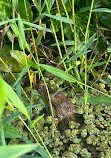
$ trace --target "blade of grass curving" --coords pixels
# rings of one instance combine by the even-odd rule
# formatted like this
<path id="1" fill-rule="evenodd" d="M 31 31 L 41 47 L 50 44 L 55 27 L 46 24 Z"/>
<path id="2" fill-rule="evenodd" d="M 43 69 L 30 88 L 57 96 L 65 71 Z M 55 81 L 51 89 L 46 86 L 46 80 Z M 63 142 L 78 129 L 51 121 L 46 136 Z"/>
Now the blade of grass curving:
<path id="1" fill-rule="evenodd" d="M 16 84 L 15 88 L 16 86 L 16 93 L 21 100 L 21 85 L 20 81 Z"/>
<path id="2" fill-rule="evenodd" d="M 52 31 L 50 29 L 37 25 L 23 20 L 22 22 L 24 22 L 22 23 L 27 25 L 38 29 L 41 30 L 52 33 Z"/>
<path id="3" fill-rule="evenodd" d="M 16 112 L 12 115 L 7 117 L 2 120 L 2 124 L 4 127 L 7 123 L 8 124 L 22 114 L 22 112 L 18 111 Z M 28 109 L 36 107 L 42 105 L 40 104 L 35 104 L 37 105 L 32 105 L 25 107 Z"/>
<path id="4" fill-rule="evenodd" d="M 74 45 L 74 41 L 70 40 L 65 40 L 67 41 L 64 41 L 66 46 Z M 59 45 L 62 46 L 63 46 L 63 42 L 59 42 Z M 53 44 L 50 45 L 52 46 L 57 46 L 57 44 L 55 43 Z"/>
<path id="5" fill-rule="evenodd" d="M 55 1 L 56 0 L 48 0 L 48 4 L 49 10 L 50 11 Z"/>
<path id="6" fill-rule="evenodd" d="M 84 49 L 81 53 L 78 53 L 67 60 L 64 62 L 67 63 L 76 59 L 79 57 L 81 57 L 81 56 L 86 54 L 91 51 L 89 50 Z"/>
<path id="7" fill-rule="evenodd" d="M 40 7 L 38 2 L 36 1 L 38 0 L 32 0 L 34 4 L 34 5 L 39 12 L 40 12 Z"/>
<path id="8" fill-rule="evenodd" d="M 93 9 L 92 12 L 102 12 L 111 13 L 111 9 L 105 8 L 96 8 L 98 9 Z"/>
<path id="9" fill-rule="evenodd" d="M 4 146 L 0 146 L 0 154 L 1 158 L 15 158 L 21 156 L 26 153 L 34 149 L 39 145 L 37 144 L 25 144 L 21 145 L 12 145 Z"/>
<path id="10" fill-rule="evenodd" d="M 35 151 L 41 155 L 42 156 L 44 157 L 42 158 L 49 158 L 49 156 L 44 148 L 43 148 L 39 146 L 35 148 L 34 151 Z M 23 138 L 26 143 L 29 144 L 34 144 L 32 142 L 25 138 Z"/>
<path id="11" fill-rule="evenodd" d="M 73 52 L 74 52 L 74 47 L 72 46 L 70 47 L 69 47 L 66 54 L 58 64 L 57 67 L 63 62 L 64 62 L 65 59 Z"/>
<path id="12" fill-rule="evenodd" d="M 26 154 L 21 157 L 22 158 L 45 158 L 41 156 L 28 155 Z"/>
<path id="13" fill-rule="evenodd" d="M 7 123 L 8 124 L 15 119 L 23 113 L 21 112 L 15 112 L 14 114 L 3 119 L 2 123 L 4 127 Z"/>
<path id="14" fill-rule="evenodd" d="M 79 82 L 82 82 L 79 74 L 78 69 L 75 63 L 73 61 L 73 66 L 76 77 Z M 82 84 L 81 87 L 83 88 Z"/>
<path id="15" fill-rule="evenodd" d="M 10 85 L 9 85 L 4 81 L 3 80 L 4 84 L 4 88 L 7 98 L 12 102 L 15 107 L 17 107 L 29 120 L 28 112 L 26 108 L 20 99 L 11 87 Z"/>
<path id="16" fill-rule="evenodd" d="M 44 114 L 40 116 L 35 119 L 31 125 L 32 128 L 36 123 L 37 122 L 44 117 Z"/>
<path id="17" fill-rule="evenodd" d="M 76 82 L 75 78 L 73 76 L 62 70 L 54 67 L 53 66 L 49 66 L 44 64 L 39 64 L 39 65 L 49 72 L 56 76 L 57 76 L 67 81 L 72 82 Z"/>
<path id="18" fill-rule="evenodd" d="M 19 83 L 17 82 L 21 82 L 20 81 L 25 74 L 27 72 L 28 68 L 29 67 L 25 66 L 17 79 L 13 86 L 14 87 Z"/>
<path id="19" fill-rule="evenodd" d="M 14 23 L 14 22 L 18 20 L 18 18 L 14 18 L 16 19 L 12 19 L 0 22 L 0 26 L 3 25 L 4 25 L 10 22 Z"/>
<path id="20" fill-rule="evenodd" d="M 111 62 L 111 60 L 107 61 L 106 61 L 93 64 L 92 65 L 90 68 L 92 68 L 106 64 L 107 62 Z M 88 65 L 88 67 L 89 67 L 89 66 Z"/>
<path id="21" fill-rule="evenodd" d="M 15 126 L 14 126 L 10 124 L 6 124 L 8 125 L 4 126 L 4 132 L 5 138 L 21 138 L 21 136 L 18 132 Z"/>
<path id="22" fill-rule="evenodd" d="M 70 55 L 73 51 L 74 53 L 74 47 L 72 46 L 67 49 L 67 53 L 62 59 L 57 66 L 57 67 Z M 81 43 L 77 45 L 76 49 L 79 50 L 81 47 L 83 43 Z"/>
<path id="23" fill-rule="evenodd" d="M 79 9 L 76 13 L 77 14 L 78 14 L 89 11 L 90 10 L 90 6 L 86 7 L 83 7 Z M 97 8 L 101 6 L 99 4 L 95 4 L 93 7 L 93 8 Z"/>
<path id="24" fill-rule="evenodd" d="M 19 13 L 18 15 L 18 26 L 20 37 L 18 38 L 19 42 L 19 44 L 22 50 L 25 49 L 25 45 L 26 41 L 25 38 L 25 34 L 23 26 L 23 23 L 21 19 Z M 22 45 L 21 43 L 22 40 Z M 21 37 L 21 41 L 20 39 Z M 22 49 L 22 47 L 23 47 L 23 48 Z"/>
<path id="25" fill-rule="evenodd" d="M 60 21 L 65 23 L 72 24 L 73 24 L 73 20 L 65 17 L 55 16 L 56 15 L 42 14 L 49 17 Z"/>
<path id="26" fill-rule="evenodd" d="M 43 31 L 41 31 L 37 38 L 36 43 L 35 42 L 36 47 L 39 45 L 42 39 L 43 35 Z"/>
<path id="27" fill-rule="evenodd" d="M 95 36 L 96 38 L 96 34 L 94 34 L 90 39 L 86 41 L 86 42 L 81 48 L 79 52 L 76 52 L 78 53 L 67 60 L 66 59 L 66 63 L 71 61 L 77 58 L 82 56 L 83 55 L 88 53 L 90 51 L 88 50 L 87 50 L 90 46 L 96 39 Z"/>

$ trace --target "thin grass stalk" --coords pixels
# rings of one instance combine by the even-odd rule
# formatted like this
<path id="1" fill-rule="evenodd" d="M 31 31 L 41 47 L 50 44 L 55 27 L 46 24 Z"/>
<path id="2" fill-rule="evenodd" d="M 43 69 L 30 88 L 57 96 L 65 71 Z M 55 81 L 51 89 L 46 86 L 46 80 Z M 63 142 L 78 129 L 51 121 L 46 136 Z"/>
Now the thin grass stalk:
<path id="1" fill-rule="evenodd" d="M 54 35 L 57 45 L 59 53 L 61 60 L 63 58 L 62 55 L 62 54 L 59 44 L 56 33 L 52 19 L 50 17 L 51 23 L 51 24 Z M 47 8 L 49 14 L 50 16 L 50 10 L 49 9 L 47 0 L 45 0 Z M 66 72 L 68 72 L 67 69 L 65 62 L 63 60 L 63 64 Z"/>
<path id="2" fill-rule="evenodd" d="M 31 92 L 31 97 L 33 95 L 32 90 L 33 90 L 32 86 L 32 82 L 30 73 L 28 73 L 30 82 Z M 28 12 L 26 4 L 26 0 L 24 0 L 25 9 L 27 17 L 28 22 L 29 20 Z M 32 109 L 31 107 L 29 113 L 30 111 L 30 120 L 32 116 Z M 32 35 L 33 35 L 32 31 L 32 27 L 30 25 L 30 30 Z M 33 99 L 31 99 L 31 103 L 32 103 L 31 106 L 33 103 L 33 101 L 32 101 Z M 34 38 L 33 43 L 34 45 L 35 43 L 34 44 L 35 39 Z M 29 126 L 30 126 L 30 122 L 28 121 Z"/>
<path id="3" fill-rule="evenodd" d="M 109 95 L 105 93 L 94 88 L 88 85 L 85 86 L 87 87 L 99 93 L 111 98 L 111 95 Z M 86 85 L 85 84 L 76 80 L 77 83 L 82 85 L 84 86 Z"/>
<path id="4" fill-rule="evenodd" d="M 12 51 L 14 48 L 14 33 L 13 31 L 12 43 Z M 12 11 L 13 19 L 15 19 L 15 9 L 13 7 Z"/>
<path id="5" fill-rule="evenodd" d="M 72 0 L 72 13 L 73 17 L 74 29 L 74 38 L 75 46 L 74 44 L 75 56 L 76 54 L 76 46 L 77 48 L 76 43 L 76 39 L 77 41 L 76 36 L 76 31 L 75 18 L 75 10 L 74 6 L 75 2 L 76 1 Z M 77 59 L 76 58 L 76 60 L 77 60 Z"/>
<path id="6" fill-rule="evenodd" d="M 49 101 L 51 111 L 52 117 L 53 119 L 54 117 L 53 110 L 50 96 L 48 88 L 45 80 L 41 70 L 40 67 L 38 69 L 43 80 L 46 88 Z M 34 57 L 32 53 L 29 48 L 27 49 L 30 51 L 30 55 L 31 54 L 33 59 L 38 66 L 39 66 L 39 62 L 38 64 Z M 53 128 L 52 132 L 52 136 L 54 136 L 54 128 Z M 54 127 L 54 123 L 52 121 L 52 126 Z"/>
<path id="7" fill-rule="evenodd" d="M 63 25 L 61 21 L 60 20 L 61 30 L 62 40 L 65 51 L 66 55 L 67 53 L 67 49 L 65 44 L 64 37 Z M 56 3 L 59 14 L 59 16 L 61 16 L 59 7 L 58 2 L 57 0 L 56 1 Z M 69 62 L 69 70 L 71 68 L 71 64 Z M 67 59 L 69 59 L 69 56 L 67 56 Z"/>
<path id="8" fill-rule="evenodd" d="M 21 117 L 20 115 L 19 118 L 21 121 L 31 134 L 35 140 L 38 144 L 40 146 L 41 146 L 37 139 L 36 138 L 32 131 L 27 125 Z M 30 119 L 30 121 L 31 121 L 31 120 Z"/>
<path id="9" fill-rule="evenodd" d="M 17 23 L 15 23 L 18 33 L 18 34 L 22 47 L 25 59 L 26 65 L 28 68 L 27 72 L 28 70 L 29 82 L 30 80 L 31 93 L 32 95 L 32 81 L 29 68 L 26 56 L 24 47 L 22 41 L 18 28 L 16 24 Z M 30 119 L 32 114 L 32 109 L 30 107 Z M 28 120 L 29 125 L 30 127 L 30 122 Z"/>
<path id="10" fill-rule="evenodd" d="M 92 0 L 90 11 L 87 25 L 86 29 L 85 38 L 85 44 L 87 39 L 89 28 L 91 17 L 93 7 L 94 1 L 95 0 Z M 87 53 L 85 56 L 85 98 L 86 98 L 88 94 L 87 89 Z M 87 106 L 87 116 L 88 114 L 88 108 L 86 100 L 85 102 L 85 106 Z"/>
<path id="11" fill-rule="evenodd" d="M 37 134 L 43 145 L 47 151 L 50 157 L 52 158 L 48 150 L 43 141 L 38 132 L 37 133 Z M 25 52 L 21 38 L 19 32 L 19 30 L 17 28 L 19 36 L 21 43 L 24 54 L 25 55 Z M 36 141 L 38 142 L 36 138 L 31 131 L 24 121 L 22 120 L 26 126 L 27 128 L 31 133 Z M 28 71 L 30 83 L 31 83 L 31 90 L 32 88 L 32 84 L 31 79 L 30 72 Z M 28 66 L 26 55 L 25 57 L 26 63 L 27 68 Z M 40 68 L 39 70 L 41 71 Z M 30 119 L 29 121 L 31 121 Z M 25 3 L 25 0 L 24 1 Z M 33 34 L 32 33 L 32 35 L 33 35 Z M 35 39 L 34 40 L 35 42 Z M 29 69 L 28 68 L 28 70 L 29 70 Z M 52 111 L 52 113 L 53 113 L 53 112 Z M 34 127 L 34 129 L 35 129 L 35 128 Z M 37 131 L 37 130 L 36 129 L 36 131 Z"/>
<path id="12" fill-rule="evenodd" d="M 85 38 L 85 42 L 86 42 L 89 29 L 90 22 L 91 18 L 92 11 L 94 2 L 94 0 L 92 0 L 90 11 L 88 21 L 86 29 Z"/>
<path id="13" fill-rule="evenodd" d="M 109 63 L 109 61 L 111 57 L 111 52 L 109 56 L 109 57 L 105 66 L 102 72 L 103 75 L 105 71 L 107 67 L 107 66 Z"/>
<path id="14" fill-rule="evenodd" d="M 69 16 L 67 10 L 63 1 L 64 0 L 61 0 L 64 10 L 68 19 L 69 19 Z M 74 32 L 72 24 L 70 24 L 70 25 L 72 32 Z"/>
<path id="15" fill-rule="evenodd" d="M 52 157 L 46 146 L 43 141 L 40 135 L 34 125 L 33 127 L 38 137 L 46 150 L 50 158 L 52 158 Z M 41 144 L 40 144 L 31 130 L 24 121 L 21 117 L 20 115 L 19 118 L 28 130 L 31 134 L 40 147 L 41 147 Z M 33 121 L 29 120 L 31 124 L 33 123 L 31 122 Z"/>
<path id="16" fill-rule="evenodd" d="M 42 143 L 48 154 L 50 158 L 52 158 L 52 157 L 46 146 L 43 141 L 37 130 L 37 127 L 36 129 L 34 125 L 33 127 L 37 135 Z"/>

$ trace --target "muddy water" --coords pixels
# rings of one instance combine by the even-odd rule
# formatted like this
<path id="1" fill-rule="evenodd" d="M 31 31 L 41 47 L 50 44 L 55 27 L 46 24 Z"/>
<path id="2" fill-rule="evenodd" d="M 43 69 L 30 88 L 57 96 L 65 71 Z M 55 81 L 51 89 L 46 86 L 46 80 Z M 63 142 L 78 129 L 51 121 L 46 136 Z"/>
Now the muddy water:
<path id="1" fill-rule="evenodd" d="M 61 127 L 61 130 L 67 128 L 67 127 L 69 120 L 72 121 L 70 120 L 75 120 L 76 109 L 75 105 L 71 102 L 70 101 L 69 99 L 62 94 L 62 92 L 60 92 L 56 94 L 52 97 L 51 98 L 53 108 L 54 116 L 54 117 L 58 118 L 59 122 L 58 126 Z M 47 93 L 45 86 L 43 83 L 39 83 L 37 87 L 39 94 L 44 97 L 47 103 L 47 105 L 50 109 L 49 105 Z M 55 91 L 49 88 L 50 97 L 51 96 L 55 93 Z M 62 124 L 63 126 L 63 127 L 61 126 Z"/>

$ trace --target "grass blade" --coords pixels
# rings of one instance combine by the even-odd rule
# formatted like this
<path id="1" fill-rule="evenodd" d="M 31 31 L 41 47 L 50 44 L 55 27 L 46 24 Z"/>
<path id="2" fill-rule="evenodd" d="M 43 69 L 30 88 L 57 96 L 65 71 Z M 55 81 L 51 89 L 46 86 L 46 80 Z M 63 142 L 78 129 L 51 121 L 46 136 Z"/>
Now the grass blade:
<path id="1" fill-rule="evenodd" d="M 49 17 L 60 21 L 65 23 L 72 24 L 73 24 L 73 20 L 71 19 L 69 19 L 65 17 L 55 16 L 56 15 L 42 14 Z"/>
<path id="2" fill-rule="evenodd" d="M 39 65 L 42 67 L 46 70 L 54 75 L 59 77 L 67 81 L 72 82 L 76 82 L 75 78 L 71 75 L 60 69 L 50 66 L 42 64 Z"/>
<path id="3" fill-rule="evenodd" d="M 17 79 L 13 86 L 14 87 L 18 84 L 27 71 L 28 69 L 28 67 L 26 65 L 24 68 Z"/>
<path id="4" fill-rule="evenodd" d="M 89 103 L 98 104 L 107 103 L 105 104 L 110 104 L 111 102 L 111 98 L 105 97 L 91 97 L 93 98 L 88 98 L 87 101 Z M 80 101 L 76 101 L 79 102 L 85 102 L 85 100 L 78 100 Z"/>
<path id="5" fill-rule="evenodd" d="M 66 64 L 67 63 L 77 58 L 82 56 L 83 55 L 88 53 L 90 51 L 88 50 L 87 50 L 90 46 L 92 42 L 93 42 L 97 39 L 95 39 L 96 34 L 95 34 L 88 40 L 87 41 L 81 48 L 79 52 L 78 50 L 78 53 L 70 58 L 71 59 L 66 60 Z"/>
<path id="6" fill-rule="evenodd" d="M 23 23 L 27 25 L 38 29 L 41 30 L 52 33 L 52 32 L 50 29 L 37 25 L 26 21 L 22 21 Z"/>
<path id="7" fill-rule="evenodd" d="M 8 85 L 5 81 L 3 81 L 4 83 L 4 87 L 7 98 L 12 102 L 14 106 L 18 108 L 27 118 L 29 118 L 27 109 L 26 108 L 20 99 L 11 87 L 12 86 Z"/>
<path id="8" fill-rule="evenodd" d="M 102 12 L 111 13 L 111 10 L 107 8 L 96 8 L 98 9 L 93 9 L 92 12 Z"/>
<path id="9" fill-rule="evenodd" d="M 18 18 L 14 18 L 16 19 L 12 19 L 0 22 L 0 26 L 3 25 L 4 25 L 10 22 L 14 23 L 14 22 L 18 20 Z"/>
<path id="10" fill-rule="evenodd" d="M 18 15 L 18 26 L 20 37 L 17 39 L 19 39 L 19 43 L 22 50 L 25 49 L 25 42 L 26 42 L 25 38 L 25 34 L 22 21 L 19 14 Z M 23 47 L 23 48 L 22 49 L 22 47 Z"/>
<path id="11" fill-rule="evenodd" d="M 4 146 L 0 146 L 0 154 L 1 158 L 16 158 L 34 149 L 39 145 L 36 144 L 25 144 L 21 145 L 14 145 Z"/>

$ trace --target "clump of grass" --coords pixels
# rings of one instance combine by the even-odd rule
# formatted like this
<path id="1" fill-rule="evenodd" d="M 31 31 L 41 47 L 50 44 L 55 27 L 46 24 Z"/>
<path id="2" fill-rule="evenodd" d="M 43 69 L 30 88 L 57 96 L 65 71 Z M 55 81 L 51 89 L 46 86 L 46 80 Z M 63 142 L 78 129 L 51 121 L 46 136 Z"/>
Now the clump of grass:
<path id="1" fill-rule="evenodd" d="M 1 139 L 0 155 L 8 158 L 11 152 L 12 157 L 18 157 L 32 150 L 36 150 L 36 154 L 41 155 L 41 157 L 52 157 L 42 136 L 36 127 L 36 124 L 46 116 L 39 114 L 33 121 L 33 112 L 32 108 L 42 109 L 39 104 L 34 104 L 34 97 L 36 94 L 39 99 L 39 95 L 34 93 L 33 89 L 36 85 L 36 77 L 44 82 L 47 91 L 52 117 L 51 124 L 52 122 L 52 133 L 46 131 L 45 135 L 50 133 L 52 138 L 54 138 L 54 129 L 55 127 L 53 110 L 46 79 L 44 71 L 48 71 L 48 77 L 52 74 L 64 81 L 79 95 L 83 94 L 83 99 L 73 100 L 76 102 L 80 102 L 77 109 L 78 113 L 83 115 L 86 128 L 80 129 L 79 134 L 86 139 L 87 144 L 93 144 L 93 146 L 97 145 L 100 140 L 102 140 L 97 149 L 101 152 L 102 147 L 110 144 L 109 137 L 103 134 L 105 136 L 96 139 L 94 134 L 98 132 L 98 128 L 95 127 L 94 120 L 101 130 L 99 132 L 103 132 L 105 127 L 110 135 L 110 123 L 108 123 L 110 116 L 110 109 L 106 103 L 111 103 L 110 80 L 110 75 L 106 75 L 110 72 L 110 67 L 109 65 L 111 56 L 109 32 L 110 25 L 107 21 L 111 12 L 107 3 L 99 1 L 99 3 L 93 1 L 86 1 L 84 5 L 81 1 L 51 1 L 39 1 L 17 0 L 7 1 L 1 0 L 0 12 L 3 13 L 0 15 L 1 23 L 0 21 L 1 33 L 0 70 L 4 79 L 0 78 L 0 109 L 0 141 Z M 7 145 L 7 138 L 22 138 L 15 129 L 14 125 L 10 124 L 18 117 L 33 138 L 36 144 L 25 138 L 26 145 Z M 69 146 L 69 151 L 63 153 L 64 158 L 68 155 L 77 157 L 77 153 L 73 153 L 73 146 L 78 142 L 73 142 L 72 139 L 68 137 L 73 143 Z M 83 157 L 87 156 L 92 157 L 86 148 L 82 148 L 80 155 Z M 28 79 L 30 90 L 30 95 L 24 89 L 24 85 Z M 10 85 L 3 80 L 10 74 Z M 59 150 L 55 148 L 54 154 L 59 156 Z M 23 94 L 27 100 L 28 104 L 22 100 Z M 93 131 L 90 131 L 89 126 L 94 125 Z M 111 153 L 105 147 L 105 154 Z M 106 142 L 102 142 L 103 137 L 107 137 Z M 105 74 L 107 77 L 109 79 L 103 79 Z M 3 112 L 8 109 L 8 114 Z M 46 58 L 50 63 L 50 64 L 44 60 Z M 106 121 L 102 118 L 107 116 Z M 54 143 L 56 147 L 58 142 Z M 47 44 L 47 40 L 49 41 L 49 45 Z M 8 46 L 10 42 L 11 48 Z M 103 48 L 99 48 L 102 44 Z M 7 135 L 7 131 L 9 131 L 9 135 Z M 23 7 L 26 10 L 23 12 Z M 78 138 L 74 140 L 79 141 Z M 47 52 L 49 49 L 49 55 Z M 103 123 L 100 121 L 103 119 Z M 89 103 L 92 104 L 90 107 Z M 24 129 L 22 132 L 25 133 Z M 106 8 L 102 7 L 106 6 Z M 56 79 L 55 82 L 57 84 Z"/>

